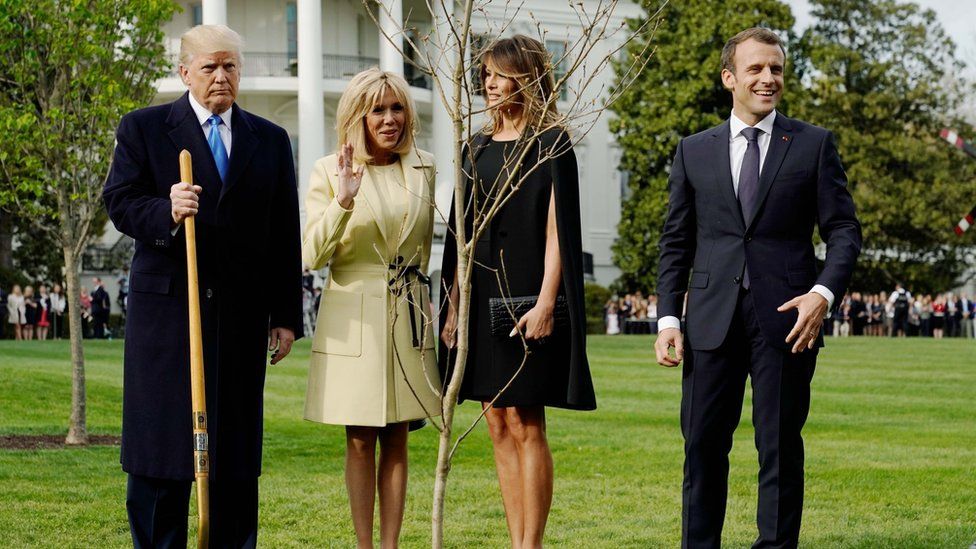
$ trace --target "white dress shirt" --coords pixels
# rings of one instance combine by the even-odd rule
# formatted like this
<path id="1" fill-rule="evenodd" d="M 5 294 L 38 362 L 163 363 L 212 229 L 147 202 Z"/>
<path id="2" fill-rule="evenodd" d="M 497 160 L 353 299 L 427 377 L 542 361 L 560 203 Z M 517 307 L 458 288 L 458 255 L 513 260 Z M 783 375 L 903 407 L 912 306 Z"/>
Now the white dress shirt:
<path id="1" fill-rule="evenodd" d="M 212 130 L 209 120 L 213 113 L 199 103 L 195 98 L 192 93 L 188 93 L 189 102 L 200 124 L 204 134 L 205 140 L 209 140 L 209 135 Z M 219 115 L 223 123 L 217 127 L 222 141 L 225 147 L 228 159 L 230 158 L 231 151 L 232 133 L 230 125 L 231 123 L 233 105 L 223 113 Z M 171 229 L 171 235 L 175 236 L 182 225 L 182 223 Z"/>
<path id="2" fill-rule="evenodd" d="M 214 114 L 196 100 L 191 92 L 188 95 L 190 104 L 200 123 L 205 139 L 209 139 L 211 128 L 209 118 Z M 231 124 L 233 105 L 224 112 L 219 115 L 223 122 L 218 128 L 221 139 L 225 147 L 228 159 L 230 159 L 232 138 Z"/>
<path id="3" fill-rule="evenodd" d="M 748 143 L 747 139 L 741 134 L 742 130 L 751 126 L 739 119 L 733 112 L 729 119 L 730 131 L 730 144 L 729 148 L 731 173 L 734 192 L 738 197 L 739 179 L 742 164 Z M 774 110 L 754 126 L 760 130 L 757 140 L 760 154 L 760 174 L 764 164 L 771 140 L 771 136 L 777 112 Z M 670 328 L 680 329 L 680 320 L 674 316 L 666 316 L 658 320 L 658 331 Z M 817 293 L 824 297 L 828 303 L 828 312 L 834 301 L 834 295 L 831 290 L 822 285 L 817 284 L 809 291 Z"/>

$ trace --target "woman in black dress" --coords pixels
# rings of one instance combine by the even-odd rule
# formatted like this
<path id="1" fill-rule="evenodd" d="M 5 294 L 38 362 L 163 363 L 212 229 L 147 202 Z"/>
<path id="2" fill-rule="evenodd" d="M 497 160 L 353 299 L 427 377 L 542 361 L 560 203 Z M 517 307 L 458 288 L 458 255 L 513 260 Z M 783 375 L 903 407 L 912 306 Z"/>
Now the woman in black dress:
<path id="1" fill-rule="evenodd" d="M 585 351 L 585 315 L 583 306 L 582 257 L 577 163 L 569 136 L 559 123 L 548 54 L 540 42 L 522 35 L 496 41 L 482 57 L 481 76 L 492 122 L 472 143 L 465 153 L 468 195 L 483 213 L 498 199 L 498 190 L 513 172 L 520 184 L 516 193 L 503 205 L 476 244 L 469 326 L 469 351 L 459 398 L 481 401 L 486 413 L 512 546 L 523 548 L 540 547 L 552 499 L 553 463 L 546 435 L 545 406 L 587 410 L 597 407 Z M 443 270 L 450 301 L 442 320 L 442 368 L 450 369 L 457 325 L 456 248 L 453 237 L 447 238 Z M 527 298 L 533 301 L 510 332 L 492 335 L 489 300 Z M 474 214 L 469 210 L 467 224 L 472 225 Z M 524 337 L 530 351 L 527 355 L 520 334 Z"/>

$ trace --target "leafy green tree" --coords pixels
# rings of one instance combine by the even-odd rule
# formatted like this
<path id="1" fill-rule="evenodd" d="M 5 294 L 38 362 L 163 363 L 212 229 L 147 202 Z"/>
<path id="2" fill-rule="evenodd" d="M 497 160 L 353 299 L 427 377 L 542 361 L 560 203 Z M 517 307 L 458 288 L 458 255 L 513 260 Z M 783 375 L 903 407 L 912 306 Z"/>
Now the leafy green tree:
<path id="1" fill-rule="evenodd" d="M 955 46 L 937 22 L 935 14 L 916 5 L 892 0 L 812 0 L 812 13 L 816 21 L 802 36 L 799 47 L 808 98 L 796 106 L 800 117 L 835 132 L 864 231 L 865 246 L 851 287 L 872 291 L 891 288 L 897 279 L 914 291 L 945 291 L 956 285 L 976 240 L 972 231 L 959 239 L 952 228 L 976 201 L 976 164 L 938 138 L 941 127 L 953 126 L 972 138 L 974 128 L 951 115 L 960 111 L 960 102 L 975 89 L 960 76 L 964 66 L 955 56 Z"/>
<path id="2" fill-rule="evenodd" d="M 69 304 L 78 303 L 81 256 L 92 235 L 102 206 L 101 187 L 110 165 L 114 143 L 114 129 L 123 113 L 148 104 L 155 92 L 154 82 L 166 73 L 168 62 L 165 56 L 162 27 L 179 7 L 170 0 L 0 0 L 0 131 L 5 136 L 0 142 L 0 204 L 56 221 L 36 224 L 35 230 L 46 232 L 62 247 Z M 83 347 L 79 307 L 70 307 L 71 358 L 73 378 L 71 415 L 66 443 L 87 444 Z"/>
<path id="3" fill-rule="evenodd" d="M 653 37 L 654 53 L 643 72 L 623 96 L 610 107 L 617 116 L 610 122 L 622 151 L 620 169 L 629 174 L 629 195 L 623 204 L 618 238 L 613 247 L 614 261 L 623 273 L 617 284 L 624 289 L 649 291 L 656 287 L 659 237 L 667 211 L 667 181 L 669 169 L 679 140 L 720 123 L 731 111 L 731 96 L 722 86 L 720 76 L 720 52 L 728 38 L 749 27 L 762 26 L 775 30 L 785 37 L 790 35 L 782 30 L 793 28 L 794 19 L 788 5 L 778 0 L 684 0 L 670 3 L 665 9 Z M 645 13 L 656 13 L 660 1 L 644 0 Z M 787 76 L 786 102 L 790 100 L 797 85 Z M 631 55 L 643 51 L 646 44 L 636 40 L 629 49 Z"/>

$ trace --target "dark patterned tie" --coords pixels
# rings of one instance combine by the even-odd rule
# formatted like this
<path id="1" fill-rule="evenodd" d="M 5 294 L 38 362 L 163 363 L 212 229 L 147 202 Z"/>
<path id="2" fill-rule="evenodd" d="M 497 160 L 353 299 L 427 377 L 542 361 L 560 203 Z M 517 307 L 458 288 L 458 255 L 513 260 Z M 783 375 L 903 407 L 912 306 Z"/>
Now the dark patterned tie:
<path id="1" fill-rule="evenodd" d="M 758 141 L 758 136 L 762 130 L 754 127 L 744 128 L 740 133 L 747 139 L 747 147 L 739 173 L 738 192 L 738 197 L 743 220 L 748 223 L 751 215 L 755 210 L 758 192 L 760 172 L 760 153 Z M 746 267 L 743 274 L 742 286 L 748 290 L 750 286 L 748 267 Z"/>

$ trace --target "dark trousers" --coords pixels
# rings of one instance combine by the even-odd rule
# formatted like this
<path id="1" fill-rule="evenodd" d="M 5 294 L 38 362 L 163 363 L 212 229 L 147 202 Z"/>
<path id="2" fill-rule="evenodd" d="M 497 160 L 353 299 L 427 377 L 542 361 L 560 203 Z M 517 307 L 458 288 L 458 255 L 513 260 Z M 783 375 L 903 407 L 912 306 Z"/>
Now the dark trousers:
<path id="1" fill-rule="evenodd" d="M 727 340 L 716 351 L 686 351 L 682 387 L 681 422 L 686 454 L 683 488 L 682 548 L 720 548 L 728 490 L 729 454 L 742 409 L 746 378 L 751 377 L 753 392 L 753 420 L 756 446 L 759 454 L 759 497 L 757 519 L 759 534 L 753 548 L 797 548 L 802 513 L 804 452 L 801 431 L 809 412 L 810 384 L 815 368 L 816 352 L 808 350 L 795 355 L 769 345 L 761 334 L 752 297 L 748 292 L 741 292 Z M 693 343 L 690 335 L 686 348 Z"/>
<path id="2" fill-rule="evenodd" d="M 106 333 L 105 333 L 110 316 L 108 312 L 103 312 L 101 311 L 97 313 L 93 313 L 94 331 L 94 337 L 97 339 L 103 339 L 106 337 Z"/>
<path id="3" fill-rule="evenodd" d="M 126 503 L 134 549 L 153 548 L 183 548 L 187 547 L 188 523 L 198 519 L 189 516 L 190 481 L 159 479 L 130 474 L 128 479 L 127 498 Z M 252 548 L 256 547 L 258 504 L 258 479 L 254 478 L 211 482 L 209 486 L 210 500 L 210 548 L 225 548 L 229 549 Z"/>

